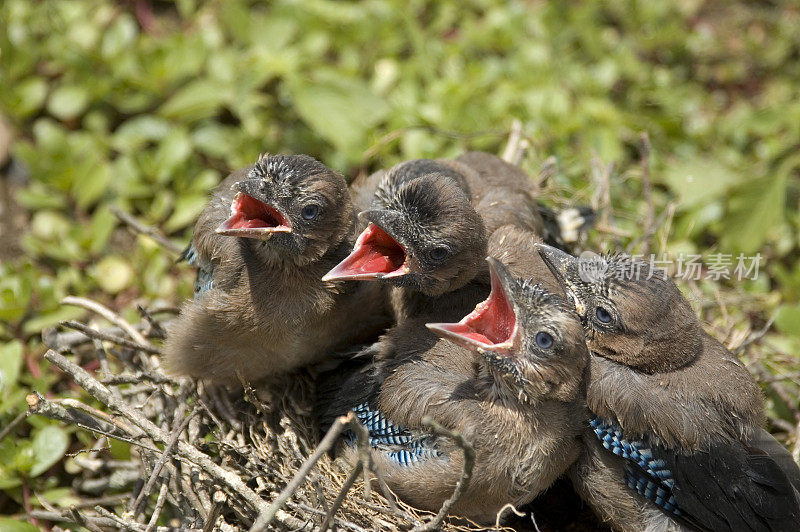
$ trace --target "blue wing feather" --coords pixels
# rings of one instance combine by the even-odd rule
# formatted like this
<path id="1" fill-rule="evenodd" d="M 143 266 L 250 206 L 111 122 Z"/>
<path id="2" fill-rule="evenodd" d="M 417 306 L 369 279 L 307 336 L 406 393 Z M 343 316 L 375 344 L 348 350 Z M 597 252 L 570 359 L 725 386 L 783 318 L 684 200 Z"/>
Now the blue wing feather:
<path id="1" fill-rule="evenodd" d="M 435 458 L 441 458 L 443 454 L 435 448 L 433 437 L 427 436 L 418 436 L 413 434 L 407 429 L 393 423 L 378 410 L 373 408 L 367 403 L 362 403 L 352 409 L 358 419 L 367 429 L 369 433 L 369 443 L 372 448 L 381 451 L 391 460 L 402 466 L 412 466 L 427 460 Z M 352 445 L 356 445 L 356 436 L 349 430 L 346 436 L 346 441 Z"/>

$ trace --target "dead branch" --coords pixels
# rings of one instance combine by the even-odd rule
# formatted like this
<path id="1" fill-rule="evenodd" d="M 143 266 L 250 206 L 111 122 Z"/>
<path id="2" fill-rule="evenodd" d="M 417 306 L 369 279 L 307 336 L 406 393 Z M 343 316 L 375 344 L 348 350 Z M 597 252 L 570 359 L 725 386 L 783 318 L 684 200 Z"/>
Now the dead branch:
<path id="1" fill-rule="evenodd" d="M 61 304 L 68 305 L 77 306 L 88 310 L 101 316 L 124 331 L 136 342 L 144 346 L 152 347 L 148 340 L 126 320 L 112 310 L 97 302 L 83 297 L 68 296 L 62 299 Z"/>
<path id="2" fill-rule="evenodd" d="M 342 432 L 355 417 L 350 411 L 347 415 L 338 417 L 328 431 L 314 452 L 300 467 L 290 483 L 286 486 L 275 500 L 263 514 L 258 517 L 249 532 L 254 532 L 263 530 L 271 523 L 278 511 L 304 481 L 308 474 L 320 458 L 331 449 Z"/>
<path id="3" fill-rule="evenodd" d="M 170 240 L 157 229 L 143 224 L 130 214 L 123 211 L 118 207 L 112 205 L 110 208 L 111 212 L 123 223 L 127 225 L 134 233 L 143 234 L 151 238 L 168 250 L 178 255 L 182 253 L 182 249 Z"/>
<path id="4" fill-rule="evenodd" d="M 450 438 L 462 449 L 464 457 L 464 463 L 461 477 L 458 481 L 452 496 L 444 502 L 435 517 L 428 522 L 414 528 L 411 532 L 425 532 L 439 529 L 450 510 L 458 501 L 468 488 L 475 460 L 475 452 L 472 444 L 465 439 L 460 433 L 448 430 L 428 416 L 425 416 L 422 421 L 423 425 L 431 429 L 436 435 L 443 436 Z"/>
<path id="5" fill-rule="evenodd" d="M 89 338 L 95 338 L 133 349 L 147 352 L 153 354 L 160 354 L 161 350 L 151 345 L 146 345 L 117 336 L 93 329 L 79 322 L 70 320 L 60 322 L 61 326 L 77 330 L 84 334 Z"/>

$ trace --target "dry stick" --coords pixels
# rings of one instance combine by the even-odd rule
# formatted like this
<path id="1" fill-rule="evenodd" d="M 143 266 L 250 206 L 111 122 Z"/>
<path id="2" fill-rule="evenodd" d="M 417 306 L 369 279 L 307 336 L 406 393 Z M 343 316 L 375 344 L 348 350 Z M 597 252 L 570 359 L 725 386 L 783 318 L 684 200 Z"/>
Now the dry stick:
<path id="1" fill-rule="evenodd" d="M 514 165 L 519 165 L 524 155 L 530 144 L 527 139 L 523 136 L 523 130 L 522 123 L 519 119 L 514 119 L 511 128 L 506 146 L 501 157 L 504 161 Z"/>
<path id="2" fill-rule="evenodd" d="M 360 474 L 363 467 L 362 462 L 359 461 L 348 476 L 330 509 L 327 513 L 319 529 L 321 532 L 325 532 L 330 526 L 331 522 L 347 494 Z"/>
<path id="3" fill-rule="evenodd" d="M 371 500 L 370 473 L 372 466 L 372 459 L 369 446 L 369 432 L 357 419 L 353 419 L 349 424 L 350 428 L 356 433 L 358 453 L 358 458 L 362 465 L 362 469 L 364 476 L 364 498 L 367 502 Z"/>
<path id="4" fill-rule="evenodd" d="M 26 416 L 26 412 L 22 412 L 15 417 L 9 424 L 0 431 L 0 441 L 1 441 L 19 425 Z"/>
<path id="5" fill-rule="evenodd" d="M 204 526 L 203 532 L 211 532 L 220 516 L 225 502 L 228 499 L 222 491 L 215 491 L 213 498 L 214 503 Z"/>
<path id="6" fill-rule="evenodd" d="M 133 512 L 134 519 L 143 511 L 142 504 L 145 498 L 149 495 L 163 468 L 173 451 L 181 434 L 185 429 L 189 421 L 197 412 L 199 408 L 195 407 L 180 423 L 172 432 L 166 445 L 161 455 L 155 464 L 148 480 L 143 489 L 139 493 L 131 508 Z M 182 415 L 186 407 L 186 403 L 182 403 L 179 407 L 179 413 L 176 415 Z"/>
<path id="7" fill-rule="evenodd" d="M 323 516 L 328 512 L 310 506 L 303 503 L 296 503 L 290 500 L 286 502 L 287 506 L 293 509 L 301 510 L 309 513 Z M 334 524 L 347 528 L 356 532 L 366 532 L 366 530 L 354 523 L 340 518 L 334 518 Z"/>
<path id="8" fill-rule="evenodd" d="M 59 322 L 62 326 L 80 331 L 90 338 L 95 338 L 107 341 L 133 349 L 139 350 L 154 354 L 161 354 L 161 350 L 148 344 L 146 345 L 129 340 L 125 338 L 102 332 L 91 328 L 79 322 L 70 320 Z"/>
<path id="9" fill-rule="evenodd" d="M 61 304 L 76 306 L 86 309 L 99 315 L 120 328 L 128 334 L 133 340 L 142 345 L 152 347 L 148 340 L 126 320 L 110 309 L 101 304 L 86 298 L 72 296 L 68 296 L 62 299 Z"/>
<path id="10" fill-rule="evenodd" d="M 113 419 L 98 419 L 79 409 L 67 407 L 47 399 L 37 392 L 26 397 L 28 408 L 27 415 L 38 415 L 78 426 L 87 430 L 139 445 L 134 439 L 138 435 L 128 431 L 126 425 L 121 425 Z"/>
<path id="11" fill-rule="evenodd" d="M 79 511 L 75 505 L 71 505 L 68 510 L 73 519 L 75 523 L 88 529 L 94 532 L 104 532 L 103 529 L 93 523 L 89 522 L 83 514 Z"/>
<path id="12" fill-rule="evenodd" d="M 100 363 L 101 369 L 103 375 L 107 376 L 111 374 L 110 367 L 108 361 L 107 353 L 102 343 L 99 339 L 91 339 L 95 350 L 95 353 Z"/>
<path id="13" fill-rule="evenodd" d="M 461 477 L 457 483 L 452 496 L 444 502 L 436 516 L 428 522 L 414 528 L 411 532 L 425 532 L 439 529 L 443 521 L 453 506 L 467 490 L 471 478 L 475 460 L 475 452 L 472 444 L 465 439 L 460 433 L 448 430 L 428 416 L 425 416 L 422 421 L 423 425 L 432 429 L 435 434 L 451 438 L 463 451 L 464 459 L 464 463 Z"/>
<path id="14" fill-rule="evenodd" d="M 640 133 L 641 151 L 641 158 L 640 162 L 641 168 L 642 192 L 643 198 L 646 206 L 645 229 L 642 236 L 642 255 L 648 255 L 650 250 L 650 240 L 655 233 L 657 227 L 655 223 L 655 208 L 652 197 L 652 187 L 650 177 L 650 160 L 651 146 L 648 134 L 645 132 Z"/>
<path id="15" fill-rule="evenodd" d="M 164 505 L 168 491 L 168 482 L 163 482 L 160 487 L 159 492 L 154 510 L 148 522 L 145 532 L 151 532 L 155 527 Z"/>
<path id="16" fill-rule="evenodd" d="M 38 510 L 33 510 L 26 514 L 18 516 L 11 516 L 11 518 L 32 518 L 55 522 L 74 522 L 74 517 L 70 514 L 68 510 L 60 511 Z M 99 526 L 118 528 L 118 524 L 114 521 L 107 518 L 95 516 L 89 516 L 83 515 L 83 518 Z"/>
<path id="17" fill-rule="evenodd" d="M 144 225 L 131 215 L 123 211 L 118 206 L 111 206 L 110 210 L 119 220 L 129 226 L 134 232 L 148 236 L 160 244 L 165 248 L 177 254 L 181 254 L 183 250 L 171 241 L 156 228 Z"/>
<path id="18" fill-rule="evenodd" d="M 63 371 L 71 375 L 76 382 L 94 397 L 108 407 L 120 412 L 145 432 L 153 440 L 165 443 L 169 440 L 168 434 L 139 412 L 127 405 L 81 367 L 73 363 L 60 354 L 52 350 L 48 350 L 44 357 Z M 269 507 L 268 503 L 259 497 L 237 474 L 222 467 L 211 460 L 208 456 L 189 444 L 178 440 L 177 454 L 200 467 L 215 480 L 243 498 L 253 510 L 260 512 L 266 512 Z M 284 513 L 275 514 L 277 518 L 292 518 Z M 290 521 L 300 521 L 295 519 L 283 520 L 288 527 L 292 526 Z"/>
<path id="19" fill-rule="evenodd" d="M 137 303 L 137 310 L 142 317 L 148 324 L 150 328 L 148 334 L 160 338 L 166 338 L 166 332 L 162 326 L 153 316 L 150 311 L 141 305 Z"/>
<path id="20" fill-rule="evenodd" d="M 300 486 L 319 459 L 332 448 L 337 439 L 344 429 L 356 416 L 350 411 L 347 415 L 338 417 L 323 438 L 315 450 L 301 466 L 290 482 L 281 492 L 273 502 L 256 520 L 250 530 L 252 532 L 263 530 L 270 524 L 279 510 L 284 504 Z"/>

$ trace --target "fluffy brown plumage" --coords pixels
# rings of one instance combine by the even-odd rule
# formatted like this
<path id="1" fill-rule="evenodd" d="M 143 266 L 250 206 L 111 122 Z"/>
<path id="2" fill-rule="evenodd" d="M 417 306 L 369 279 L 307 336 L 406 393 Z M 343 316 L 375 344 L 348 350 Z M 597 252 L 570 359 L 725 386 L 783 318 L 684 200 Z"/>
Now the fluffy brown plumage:
<path id="1" fill-rule="evenodd" d="M 366 404 L 425 446 L 427 454 L 409 465 L 375 444 L 375 461 L 387 483 L 402 498 L 417 507 L 436 511 L 451 494 L 463 467 L 461 450 L 448 438 L 427 438 L 422 425 L 423 416 L 430 416 L 449 429 L 461 432 L 473 443 L 477 457 L 469 489 L 454 508 L 452 513 L 485 523 L 494 523 L 497 512 L 506 504 L 524 505 L 545 489 L 577 458 L 584 413 L 579 388 L 587 354 L 579 319 L 563 300 L 526 281 L 516 280 L 502 264 L 492 259 L 492 296 L 477 309 L 489 309 L 487 318 L 431 326 L 444 340 L 417 331 L 416 335 L 395 328 L 389 333 L 397 350 L 391 358 L 377 357 L 375 364 L 330 387 L 324 402 L 335 411 L 353 408 L 353 403 Z M 497 343 L 475 343 L 462 334 L 467 328 L 476 334 L 500 334 Z M 536 345 L 542 334 L 550 335 L 551 344 Z"/>
<path id="2" fill-rule="evenodd" d="M 586 394 L 588 408 L 602 422 L 617 427 L 626 445 L 632 442 L 649 450 L 674 484 L 670 486 L 632 466 L 633 462 L 608 451 L 592 429 L 583 437 L 587 448 L 571 474 L 577 490 L 602 518 L 619 530 L 663 530 L 682 527 L 719 530 L 796 530 L 800 525 L 800 507 L 790 479 L 798 476 L 797 464 L 777 463 L 770 455 L 779 456 L 770 445 L 764 443 L 762 396 L 757 384 L 743 365 L 723 345 L 703 331 L 695 314 L 672 280 L 645 263 L 626 256 L 602 257 L 593 262 L 582 262 L 553 248 L 541 246 L 539 251 L 564 286 L 584 322 L 587 344 L 591 353 Z M 655 504 L 626 485 L 625 479 L 632 476 L 662 487 L 670 501 Z"/>
<path id="3" fill-rule="evenodd" d="M 213 383 L 236 383 L 240 377 L 251 381 L 317 362 L 332 350 L 374 338 L 387 324 L 388 318 L 380 287 L 366 284 L 321 282 L 322 275 L 345 256 L 352 245 L 354 217 L 350 196 L 343 178 L 310 156 L 264 156 L 255 165 L 236 171 L 224 180 L 196 224 L 193 244 L 197 264 L 211 280 L 211 288 L 185 303 L 178 318 L 168 331 L 165 365 L 171 373 L 198 377 Z"/>

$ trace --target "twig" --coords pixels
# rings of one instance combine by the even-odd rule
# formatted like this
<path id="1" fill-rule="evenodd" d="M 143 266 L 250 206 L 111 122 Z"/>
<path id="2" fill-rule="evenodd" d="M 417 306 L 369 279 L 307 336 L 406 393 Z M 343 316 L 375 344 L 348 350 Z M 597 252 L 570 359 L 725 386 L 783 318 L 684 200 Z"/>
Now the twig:
<path id="1" fill-rule="evenodd" d="M 131 408 L 87 372 L 55 351 L 49 350 L 45 355 L 46 359 L 59 368 L 73 377 L 76 382 L 94 397 L 108 407 L 120 412 L 141 429 L 152 439 L 166 444 L 169 439 L 168 434 L 139 412 Z M 197 465 L 215 480 L 243 498 L 254 511 L 265 512 L 270 506 L 262 499 L 235 473 L 226 469 L 212 461 L 209 457 L 188 443 L 179 440 L 177 446 L 177 454 L 187 460 Z"/>
<path id="2" fill-rule="evenodd" d="M 506 146 L 501 157 L 505 161 L 514 165 L 519 165 L 525 153 L 529 146 L 528 140 L 524 137 L 522 123 L 519 119 L 514 119 L 511 128 Z"/>
<path id="3" fill-rule="evenodd" d="M 340 491 L 326 515 L 320 527 L 320 531 L 325 532 L 330 526 L 331 522 L 347 494 L 353 485 L 363 469 L 362 463 L 360 460 L 353 469 L 345 481 Z"/>
<path id="4" fill-rule="evenodd" d="M 540 190 L 544 189 L 547 185 L 550 179 L 556 174 L 557 166 L 557 158 L 551 155 L 542 163 L 538 178 L 537 188 Z"/>
<path id="5" fill-rule="evenodd" d="M 136 435 L 128 431 L 126 427 L 121 426 L 112 419 L 98 419 L 81 410 L 71 407 L 67 407 L 47 399 L 39 393 L 36 392 L 27 396 L 26 400 L 28 405 L 27 415 L 38 415 L 78 426 L 90 431 L 110 436 L 120 440 L 133 442 Z"/>
<path id="6" fill-rule="evenodd" d="M 278 511 L 304 481 L 308 474 L 320 458 L 331 449 L 339 436 L 345 428 L 355 417 L 350 411 L 347 415 L 338 417 L 334 422 L 315 450 L 301 466 L 290 482 L 273 502 L 256 520 L 250 530 L 252 532 L 263 530 L 271 523 Z"/>
<path id="7" fill-rule="evenodd" d="M 169 483 L 165 481 L 161 484 L 155 507 L 146 527 L 145 532 L 151 532 L 155 527 L 164 505 L 166 500 L 167 492 L 168 494 Z"/>
<path id="8" fill-rule="evenodd" d="M 520 517 L 526 515 L 522 512 L 518 511 L 514 505 L 510 503 L 508 503 L 501 508 L 497 513 L 495 523 L 495 528 L 500 529 L 500 521 L 503 515 L 508 510 L 509 510 L 516 515 Z"/>
<path id="9" fill-rule="evenodd" d="M 79 322 L 70 320 L 59 322 L 62 326 L 77 330 L 83 333 L 90 338 L 97 338 L 101 340 L 107 341 L 133 349 L 144 351 L 153 354 L 161 354 L 161 350 L 148 344 L 146 345 L 129 340 L 125 338 L 102 332 L 91 328 Z"/>
<path id="10" fill-rule="evenodd" d="M 356 433 L 358 453 L 358 458 L 362 465 L 362 469 L 364 476 L 364 498 L 367 502 L 371 500 L 370 479 L 370 472 L 372 468 L 372 458 L 370 453 L 369 440 L 369 432 L 357 419 L 353 419 L 349 424 L 352 430 Z"/>
<path id="11" fill-rule="evenodd" d="M 181 433 L 185 430 L 190 420 L 198 411 L 196 406 L 180 423 L 171 433 L 162 453 L 154 466 L 149 478 L 143 489 L 139 493 L 131 508 L 135 519 L 143 510 L 142 505 L 143 500 L 149 495 L 165 464 L 173 452 Z M 186 407 L 186 403 L 182 403 L 179 407 L 177 416 L 182 414 Z"/>
<path id="12" fill-rule="evenodd" d="M 211 532 L 214 528 L 221 514 L 225 501 L 228 499 L 222 491 L 215 491 L 213 498 L 214 503 L 204 526 L 203 532 Z"/>
<path id="13" fill-rule="evenodd" d="M 650 160 L 651 146 L 648 134 L 645 132 L 640 133 L 641 153 L 641 159 L 640 161 L 643 199 L 646 206 L 645 227 L 641 241 L 642 245 L 641 254 L 648 255 L 650 251 L 650 240 L 655 233 L 657 228 L 655 222 L 655 207 L 653 203 L 652 192 L 652 187 L 650 177 Z"/>
<path id="14" fill-rule="evenodd" d="M 464 457 L 464 463 L 461 477 L 457 483 L 452 496 L 444 502 L 436 516 L 428 522 L 414 528 L 411 532 L 424 532 L 436 530 L 440 528 L 443 521 L 451 509 L 458 501 L 468 488 L 475 460 L 475 452 L 472 444 L 465 439 L 460 433 L 448 430 L 428 416 L 425 416 L 422 421 L 423 425 L 430 428 L 437 435 L 449 437 L 462 449 Z"/>
<path id="15" fill-rule="evenodd" d="M 130 227 L 134 232 L 148 236 L 160 244 L 168 250 L 176 254 L 181 254 L 183 250 L 161 233 L 158 229 L 144 225 L 131 215 L 121 210 L 119 207 L 112 205 L 110 208 L 111 212 L 122 222 Z"/>
<path id="16" fill-rule="evenodd" d="M 73 518 L 75 523 L 86 528 L 87 528 L 93 532 L 104 532 L 102 528 L 91 522 L 81 513 L 75 505 L 70 505 L 68 510 L 70 514 Z"/>
<path id="17" fill-rule="evenodd" d="M 20 424 L 26 416 L 26 412 L 22 412 L 15 417 L 9 424 L 0 431 L 0 442 L 17 427 L 16 426 Z"/>
<path id="18" fill-rule="evenodd" d="M 148 340 L 126 320 L 119 315 L 103 305 L 87 298 L 72 296 L 68 296 L 62 299 L 61 304 L 68 305 L 77 306 L 98 314 L 124 331 L 136 342 L 144 346 L 152 347 Z"/>

